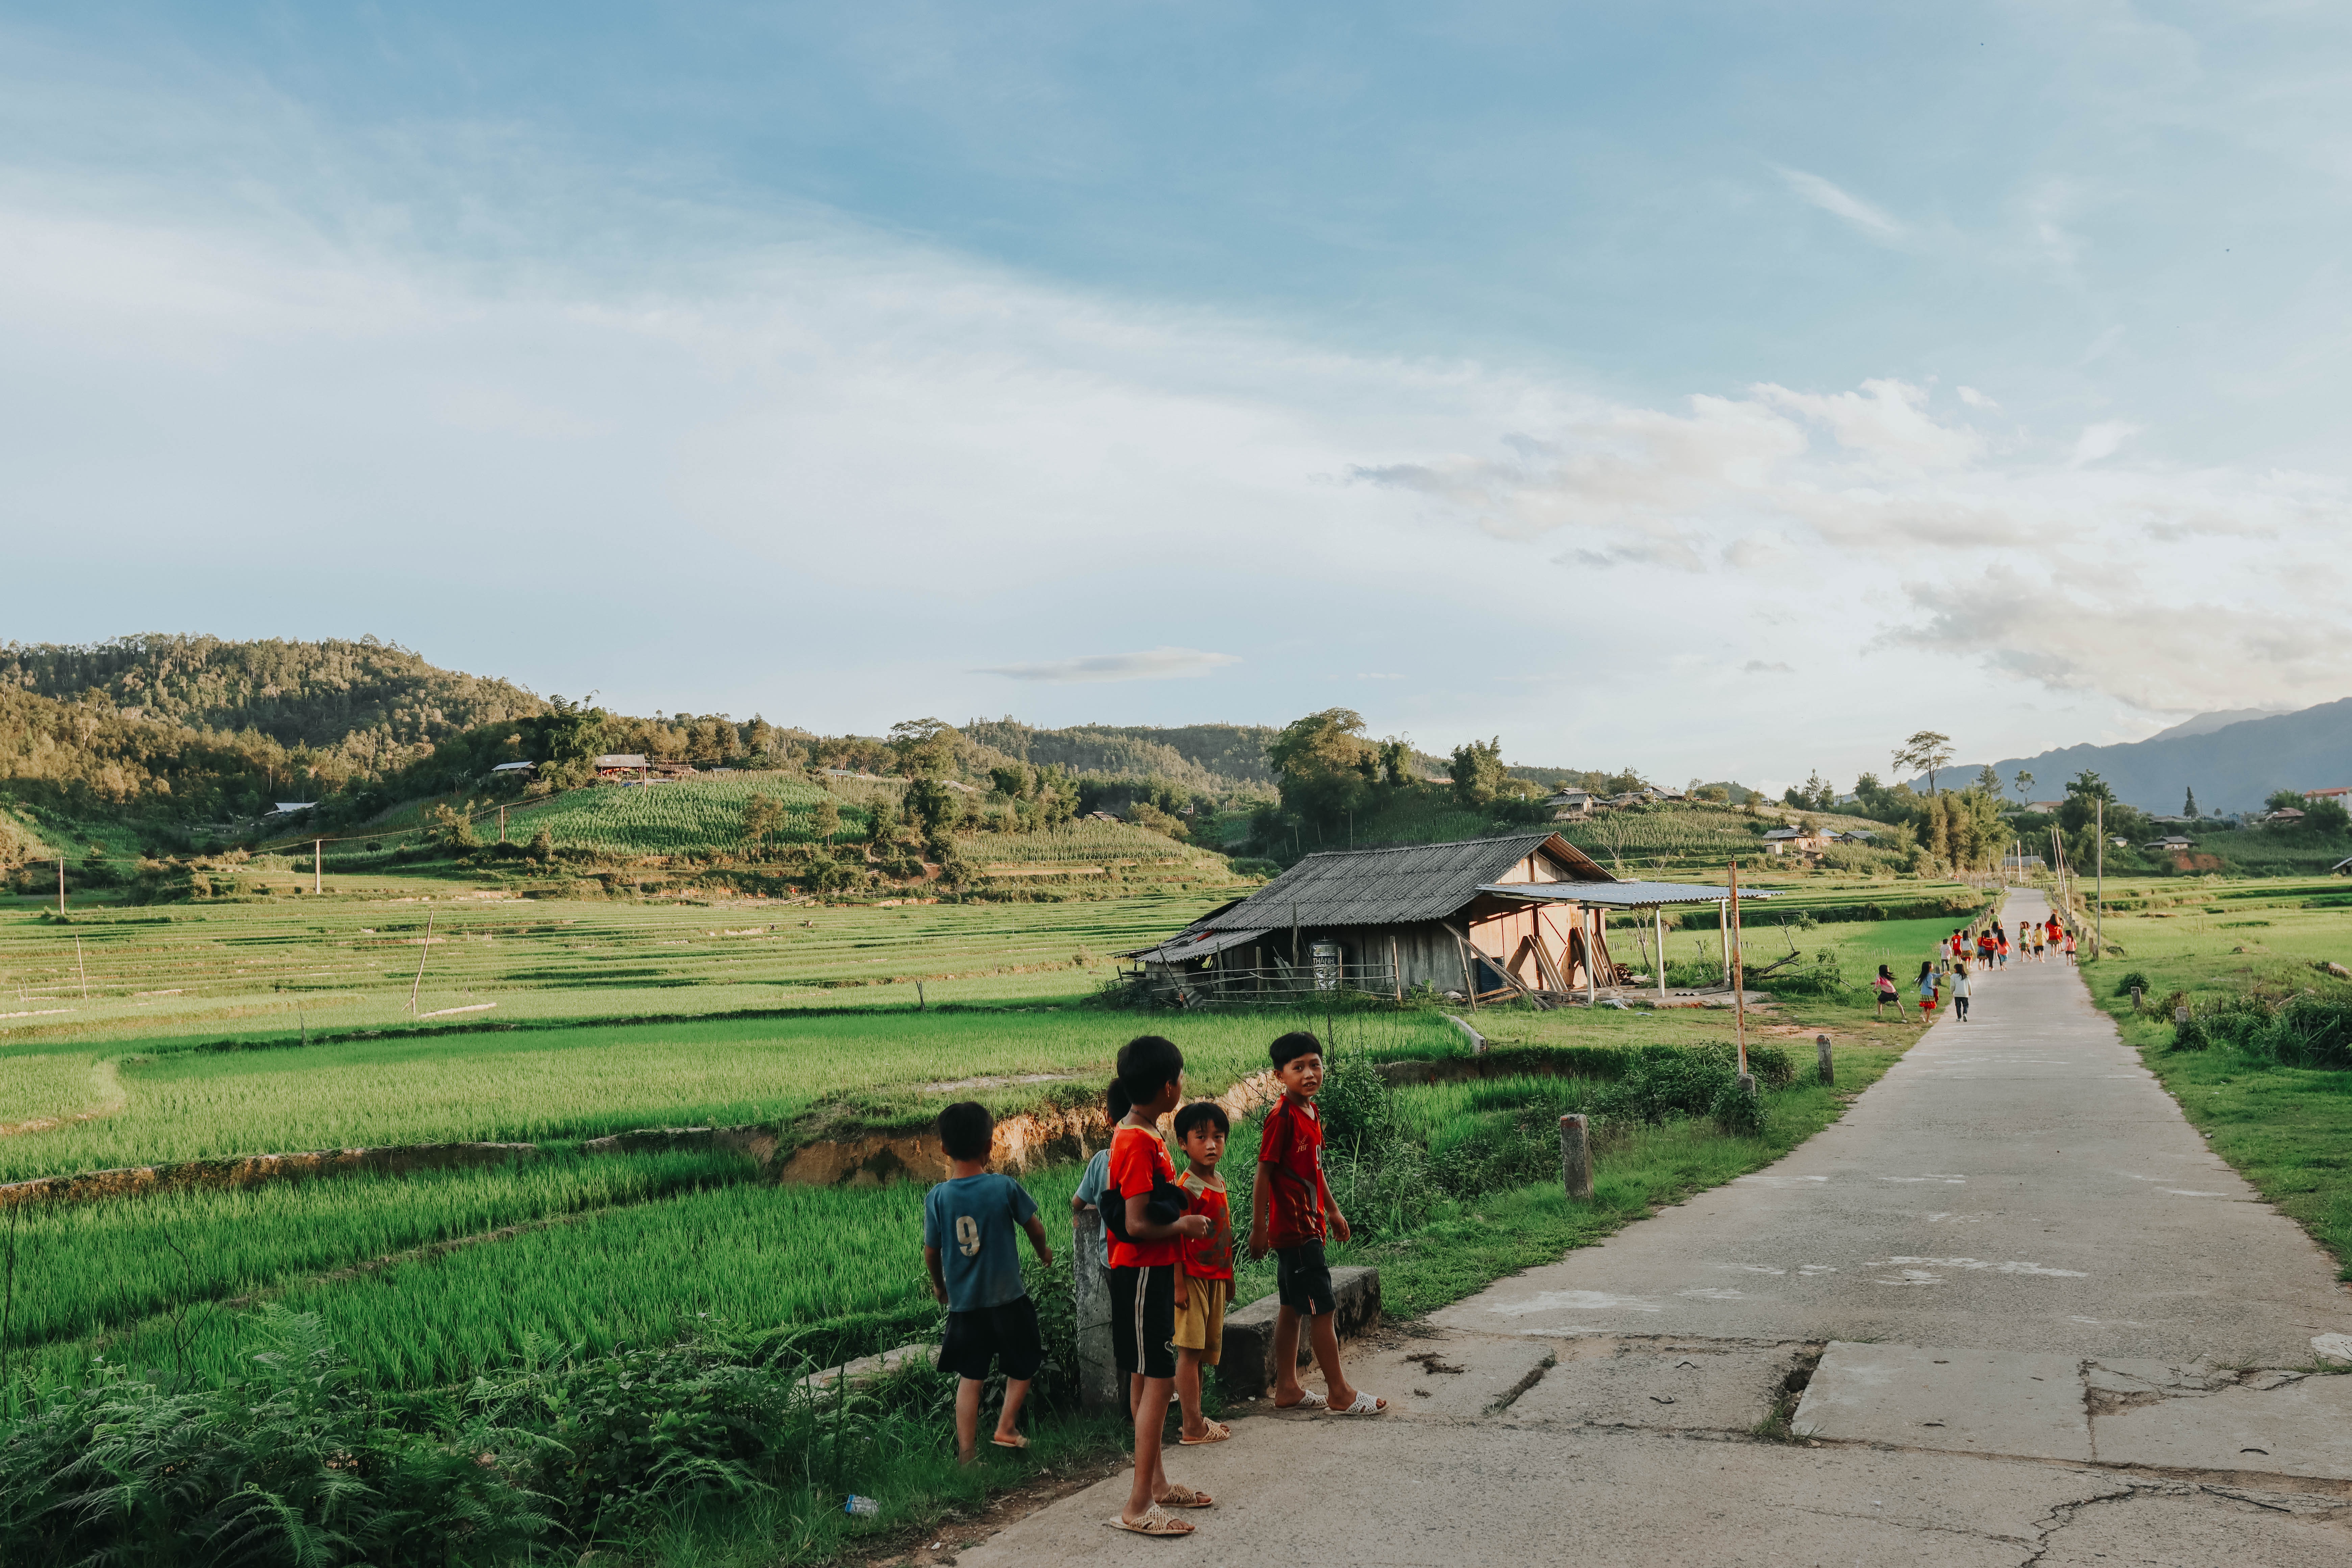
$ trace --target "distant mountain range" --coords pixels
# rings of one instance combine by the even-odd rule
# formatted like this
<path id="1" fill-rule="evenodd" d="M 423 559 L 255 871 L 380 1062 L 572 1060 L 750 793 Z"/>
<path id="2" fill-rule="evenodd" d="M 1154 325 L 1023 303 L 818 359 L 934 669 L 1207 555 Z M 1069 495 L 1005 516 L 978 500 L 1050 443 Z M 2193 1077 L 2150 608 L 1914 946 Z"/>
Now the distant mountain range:
<path id="1" fill-rule="evenodd" d="M 1993 763 L 2007 787 L 2021 769 L 2035 776 L 2031 795 L 2037 801 L 2062 798 L 2066 782 L 2088 768 L 2101 775 L 2123 801 L 2157 815 L 2178 814 L 2192 788 L 2201 814 L 2255 810 L 2276 789 L 2305 790 L 2352 784 L 2352 698 L 2294 711 L 2249 709 L 2204 713 L 2141 742 L 2104 746 L 2083 744 Z M 1983 764 L 1969 763 L 1937 771 L 1939 784 L 1964 785 L 1975 778 Z M 1913 785 L 1925 787 L 1924 774 Z"/>

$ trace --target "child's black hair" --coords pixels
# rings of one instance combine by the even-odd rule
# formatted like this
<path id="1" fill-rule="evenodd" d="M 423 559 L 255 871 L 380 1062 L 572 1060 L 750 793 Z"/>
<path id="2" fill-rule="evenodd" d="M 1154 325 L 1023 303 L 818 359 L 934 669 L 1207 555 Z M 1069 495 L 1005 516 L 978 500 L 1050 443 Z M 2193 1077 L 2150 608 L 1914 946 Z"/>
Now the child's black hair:
<path id="1" fill-rule="evenodd" d="M 1108 1086 L 1105 1097 L 1106 1112 L 1109 1122 L 1115 1126 L 1127 1117 L 1132 1107 L 1132 1101 L 1122 1081 L 1115 1077 Z"/>
<path id="2" fill-rule="evenodd" d="M 1230 1118 L 1223 1107 L 1212 1100 L 1200 1100 L 1185 1105 L 1175 1113 L 1173 1125 L 1176 1137 L 1181 1143 L 1191 1131 L 1205 1123 L 1213 1123 L 1220 1133 L 1231 1134 Z"/>
<path id="3" fill-rule="evenodd" d="M 1279 1070 L 1303 1056 L 1323 1054 L 1323 1046 L 1313 1033 L 1302 1030 L 1286 1034 L 1270 1043 L 1269 1053 L 1275 1068 Z"/>
<path id="4" fill-rule="evenodd" d="M 943 1150 L 953 1160 L 985 1160 L 992 1149 L 994 1126 L 993 1117 L 985 1106 L 974 1100 L 950 1104 L 939 1116 L 937 1125 Z"/>
<path id="5" fill-rule="evenodd" d="M 1183 1068 L 1182 1051 L 1173 1042 L 1158 1036 L 1143 1036 L 1130 1041 L 1119 1050 L 1117 1059 L 1118 1077 L 1132 1105 L 1148 1104 L 1158 1098 L 1165 1085 L 1181 1078 Z"/>

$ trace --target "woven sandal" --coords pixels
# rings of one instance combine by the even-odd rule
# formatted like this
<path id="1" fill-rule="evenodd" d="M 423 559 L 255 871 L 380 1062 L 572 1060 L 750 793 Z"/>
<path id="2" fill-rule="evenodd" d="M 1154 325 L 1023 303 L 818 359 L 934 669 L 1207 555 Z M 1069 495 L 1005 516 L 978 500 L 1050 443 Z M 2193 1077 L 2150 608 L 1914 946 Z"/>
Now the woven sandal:
<path id="1" fill-rule="evenodd" d="M 1195 1527 L 1189 1522 L 1174 1519 L 1155 1503 L 1139 1521 L 1130 1522 L 1120 1515 L 1116 1515 L 1106 1521 L 1108 1527 L 1129 1532 L 1156 1537 L 1174 1537 L 1192 1534 Z"/>

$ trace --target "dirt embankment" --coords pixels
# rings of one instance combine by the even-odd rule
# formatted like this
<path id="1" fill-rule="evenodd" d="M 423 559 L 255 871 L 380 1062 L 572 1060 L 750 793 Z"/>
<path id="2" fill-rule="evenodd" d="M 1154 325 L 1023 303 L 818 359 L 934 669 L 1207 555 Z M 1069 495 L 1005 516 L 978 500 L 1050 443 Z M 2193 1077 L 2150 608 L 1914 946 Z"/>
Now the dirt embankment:
<path id="1" fill-rule="evenodd" d="M 403 1176 L 415 1172 L 486 1166 L 540 1153 L 537 1144 L 471 1142 L 345 1149 L 192 1161 L 36 1179 L 0 1185 L 0 1212 L 29 1202 L 75 1203 L 129 1196 L 149 1196 L 183 1190 L 254 1187 L 276 1182 L 370 1173 Z"/>
<path id="2" fill-rule="evenodd" d="M 371 1173 L 393 1175 L 490 1165 L 541 1154 L 541 1145 L 520 1142 L 466 1142 L 347 1149 L 180 1162 L 0 1184 L 0 1213 L 25 1202 L 76 1203 L 187 1190 L 253 1187 L 277 1182 Z M 946 1173 L 946 1160 L 932 1132 L 878 1133 L 787 1147 L 777 1128 L 753 1125 L 639 1129 L 587 1141 L 580 1148 L 589 1153 L 640 1153 L 678 1150 L 733 1152 L 748 1158 L 771 1180 L 802 1184 L 876 1185 L 904 1177 L 933 1182 Z M 1047 1108 L 1007 1116 L 997 1122 L 992 1163 L 1007 1171 L 1026 1172 L 1055 1161 L 1083 1158 L 1108 1142 L 1110 1128 L 1100 1108 Z M 1268 1072 L 1234 1084 L 1216 1100 L 1237 1120 L 1279 1095 L 1280 1088 Z"/>

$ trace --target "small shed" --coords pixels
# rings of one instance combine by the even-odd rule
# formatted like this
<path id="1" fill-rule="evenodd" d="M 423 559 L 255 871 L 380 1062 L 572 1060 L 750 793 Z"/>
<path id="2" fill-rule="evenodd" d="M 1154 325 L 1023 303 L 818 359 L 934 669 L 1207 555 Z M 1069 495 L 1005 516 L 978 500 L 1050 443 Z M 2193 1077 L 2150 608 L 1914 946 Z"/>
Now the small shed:
<path id="1" fill-rule="evenodd" d="M 1817 854 L 1827 846 L 1828 837 L 1818 830 L 1810 830 L 1795 826 L 1784 826 L 1769 830 L 1761 837 L 1768 852 L 1777 855 L 1792 852 L 1803 854 Z"/>
<path id="2" fill-rule="evenodd" d="M 1539 993 L 1588 993 L 1631 983 L 1633 972 L 1610 955 L 1604 920 L 1609 910 L 1659 910 L 1668 904 L 1720 902 L 1727 890 L 1680 884 L 1622 882 L 1556 833 L 1531 832 L 1468 841 L 1328 852 L 1310 856 L 1246 898 L 1212 911 L 1162 942 L 1123 954 L 1139 966 L 1131 979 L 1183 1000 L 1275 1000 L 1302 992 L 1345 989 L 1397 995 L 1419 986 L 1469 994 L 1481 1001 Z"/>
<path id="3" fill-rule="evenodd" d="M 609 753 L 596 756 L 593 765 L 597 778 L 601 781 L 643 780 L 646 773 L 647 762 L 644 755 L 633 753 Z"/>
<path id="4" fill-rule="evenodd" d="M 491 777 L 495 778 L 529 775 L 536 771 L 537 763 L 530 761 L 516 761 L 495 764 L 488 771 Z"/>

